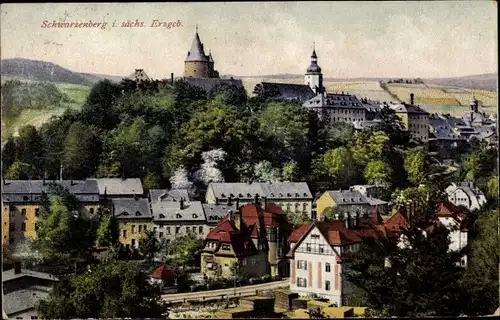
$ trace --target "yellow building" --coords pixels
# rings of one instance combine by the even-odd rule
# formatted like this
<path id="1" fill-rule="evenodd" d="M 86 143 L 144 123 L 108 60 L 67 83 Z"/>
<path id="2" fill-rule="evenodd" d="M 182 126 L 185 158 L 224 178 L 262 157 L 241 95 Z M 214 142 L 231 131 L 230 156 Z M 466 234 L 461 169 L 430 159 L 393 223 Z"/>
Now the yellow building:
<path id="1" fill-rule="evenodd" d="M 327 210 L 331 208 L 335 208 L 339 212 L 354 214 L 357 212 L 362 213 L 368 213 L 371 208 L 371 206 L 367 199 L 360 192 L 356 190 L 335 190 L 333 191 L 328 191 L 324 192 L 316 202 L 316 206 L 317 214 L 318 219 L 322 218 Z"/>
<path id="2" fill-rule="evenodd" d="M 210 51 L 208 57 L 205 53 L 203 44 L 202 44 L 198 34 L 198 28 L 196 28 L 196 33 L 192 43 L 191 49 L 188 52 L 185 62 L 185 66 L 184 77 L 203 78 L 219 78 L 219 74 L 214 68 L 214 61 Z"/>
<path id="3" fill-rule="evenodd" d="M 37 227 L 36 223 L 40 212 L 40 201 L 42 192 L 47 191 L 52 182 L 43 180 L 4 180 L 2 188 L 2 228 L 3 234 L 2 245 L 13 244 L 24 239 L 36 239 L 37 231 Z M 82 206 L 82 214 L 89 215 L 96 213 L 99 207 L 99 194 L 96 181 L 86 180 L 78 180 L 72 181 L 64 180 L 55 182 L 62 186 L 75 196 Z"/>
<path id="4" fill-rule="evenodd" d="M 112 207 L 112 211 L 118 222 L 119 236 L 119 242 L 126 247 L 133 248 L 138 248 L 142 239 L 147 231 L 152 231 L 153 229 L 152 217 L 149 205 L 148 200 L 143 198 L 137 197 L 133 198 L 111 199 Z"/>
<path id="5" fill-rule="evenodd" d="M 429 138 L 429 113 L 417 106 L 413 104 L 413 92 L 411 95 L 411 100 L 410 104 L 395 105 L 391 107 L 401 119 L 406 128 L 409 132 L 412 138 L 419 139 L 423 142 L 428 142 Z"/>

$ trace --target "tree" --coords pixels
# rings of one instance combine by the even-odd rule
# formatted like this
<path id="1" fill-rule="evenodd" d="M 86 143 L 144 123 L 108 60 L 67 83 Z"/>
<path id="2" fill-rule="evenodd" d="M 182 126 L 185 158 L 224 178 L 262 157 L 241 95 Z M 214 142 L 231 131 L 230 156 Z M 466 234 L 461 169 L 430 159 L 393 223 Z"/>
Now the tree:
<path id="1" fill-rule="evenodd" d="M 63 156 L 63 163 L 66 173 L 72 178 L 79 179 L 83 179 L 94 174 L 98 165 L 99 156 L 101 152 L 101 146 L 98 132 L 96 127 L 91 126 L 87 126 L 80 122 L 74 122 L 69 128 L 68 135 L 66 139 Z"/>
<path id="2" fill-rule="evenodd" d="M 16 144 L 14 139 L 11 135 L 7 140 L 2 149 L 2 172 L 6 172 L 8 168 L 12 166 L 16 159 Z"/>
<path id="3" fill-rule="evenodd" d="M 39 316 L 48 319 L 91 318 L 160 318 L 164 310 L 164 306 L 160 303 L 160 289 L 149 283 L 147 275 L 140 269 L 139 265 L 133 262 L 117 261 L 99 264 L 95 270 L 85 274 L 74 276 L 57 284 L 47 298 L 41 301 L 38 310 Z"/>
<path id="4" fill-rule="evenodd" d="M 42 193 L 40 215 L 37 223 L 38 227 L 37 237 L 35 242 L 35 246 L 39 251 L 43 259 L 49 261 L 57 261 L 70 258 L 88 261 L 91 255 L 95 237 L 95 225 L 93 221 L 79 215 L 79 204 L 75 197 L 59 185 L 50 185 L 48 191 Z"/>
<path id="5" fill-rule="evenodd" d="M 337 220 L 342 220 L 346 217 L 343 216 L 345 216 L 342 210 L 335 206 L 331 207 L 327 207 L 324 211 L 323 214 L 326 219 L 330 221 Z"/>
<path id="6" fill-rule="evenodd" d="M 418 185 L 424 182 L 427 176 L 427 172 L 428 168 L 426 165 L 426 156 L 425 151 L 421 148 L 415 148 L 408 151 L 405 158 L 404 163 L 404 167 L 408 175 L 409 180 L 415 185 L 419 186 Z"/>
<path id="7" fill-rule="evenodd" d="M 140 243 L 139 250 L 143 256 L 145 260 L 149 262 L 153 261 L 155 256 L 158 252 L 160 249 L 160 244 L 158 240 L 154 231 L 150 230 L 148 230 L 145 234 L 143 239 L 142 239 Z"/>
<path id="8" fill-rule="evenodd" d="M 96 239 L 97 245 L 102 246 L 111 246 L 117 244 L 118 240 L 119 233 L 118 227 L 118 223 L 115 217 L 110 214 L 109 210 L 105 210 L 98 213 L 99 219 L 99 225 L 96 232 Z"/>
<path id="9" fill-rule="evenodd" d="M 356 132 L 354 135 L 354 139 L 350 145 L 350 149 L 353 159 L 362 167 L 366 166 L 368 162 L 375 160 L 381 160 L 385 147 L 389 140 L 388 136 L 384 132 L 380 131 L 376 131 L 374 132 Z"/>
<path id="10" fill-rule="evenodd" d="M 200 182 L 206 186 L 211 182 L 224 182 L 224 177 L 221 171 L 218 167 L 224 161 L 227 154 L 224 150 L 220 149 L 214 149 L 216 150 L 207 151 L 202 153 L 202 157 L 204 162 L 199 170 L 194 174 L 195 181 Z"/>
<path id="11" fill-rule="evenodd" d="M 492 203 L 498 203 L 499 187 L 499 180 L 498 176 L 492 176 L 488 181 L 486 188 L 487 192 L 486 193 L 487 196 Z"/>
<path id="12" fill-rule="evenodd" d="M 176 170 L 174 174 L 170 179 L 170 181 L 172 189 L 185 189 L 190 190 L 193 188 L 193 184 L 189 179 L 189 174 L 187 170 L 183 167 L 181 166 Z"/>
<path id="13" fill-rule="evenodd" d="M 349 182 L 355 177 L 357 173 L 353 158 L 351 152 L 347 148 L 343 147 L 339 147 L 339 148 L 327 151 L 323 156 L 321 164 L 322 170 L 326 175 L 330 177 L 335 179 L 336 183 L 342 186 L 351 184 Z"/>
<path id="14" fill-rule="evenodd" d="M 265 160 L 260 162 L 255 165 L 254 170 L 255 179 L 258 181 L 281 182 L 282 178 L 281 173 L 279 169 L 278 168 L 274 168 L 270 162 Z"/>
<path id="15" fill-rule="evenodd" d="M 101 81 L 93 86 L 82 109 L 82 116 L 85 123 L 98 126 L 99 128 L 110 129 L 116 125 L 118 118 L 114 111 L 113 106 L 115 102 L 121 95 L 121 90 L 120 86 L 106 79 L 106 80 Z"/>
<path id="16" fill-rule="evenodd" d="M 382 160 L 373 160 L 368 162 L 365 168 L 364 173 L 364 178 L 368 184 L 385 185 L 389 184 L 391 180 L 392 174 L 392 168 L 386 163 Z"/>
<path id="17" fill-rule="evenodd" d="M 23 126 L 19 131 L 19 135 L 17 139 L 16 148 L 17 153 L 16 158 L 22 163 L 24 163 L 26 172 L 29 178 L 35 179 L 41 177 L 43 174 L 43 147 L 41 138 L 36 128 L 31 125 Z"/>
<path id="18" fill-rule="evenodd" d="M 460 259 L 460 254 L 449 250 L 450 241 L 447 228 L 434 228 L 432 232 L 424 233 L 418 225 L 428 225 L 429 221 L 424 219 L 434 213 L 436 208 L 431 205 L 432 200 L 427 207 L 416 208 L 415 216 L 424 218 L 412 220 L 407 226 L 403 227 L 398 237 L 385 238 L 381 235 L 373 239 L 365 239 L 364 243 L 359 251 L 355 253 L 346 270 L 346 280 L 354 284 L 366 297 L 365 305 L 372 309 L 377 310 L 381 316 L 396 316 L 400 317 L 411 316 L 459 316 L 462 312 L 462 305 L 463 293 L 457 281 L 462 276 L 463 270 L 459 265 Z M 394 299 L 395 293 L 400 299 Z"/>
<path id="19" fill-rule="evenodd" d="M 391 145 L 404 147 L 409 145 L 410 141 L 410 136 L 409 131 L 406 130 L 401 118 L 396 114 L 395 110 L 391 109 L 388 105 L 384 105 L 380 113 L 380 123 L 372 130 L 380 130 L 384 132 L 388 137 Z"/>
<path id="20" fill-rule="evenodd" d="M 297 162 L 292 160 L 284 164 L 284 165 L 282 169 L 282 179 L 286 181 L 298 181 L 300 176 L 300 170 Z"/>
<path id="21" fill-rule="evenodd" d="M 308 223 L 311 219 L 306 213 L 300 212 L 286 212 L 287 218 L 294 226 L 298 226 L 302 224 Z"/>
<path id="22" fill-rule="evenodd" d="M 184 267 L 188 265 L 192 264 L 196 262 L 196 255 L 203 246 L 203 240 L 199 239 L 193 234 L 189 234 L 176 238 L 169 243 L 165 245 L 163 252 L 163 259 L 167 265 L 177 268 Z"/>
<path id="23" fill-rule="evenodd" d="M 6 171 L 5 169 L 4 177 L 5 179 L 12 180 L 23 180 L 27 178 L 27 176 L 25 172 L 23 167 L 19 161 L 15 161 Z"/>
<path id="24" fill-rule="evenodd" d="M 498 259 L 500 259 L 500 245 L 497 233 L 497 219 L 499 212 L 497 208 L 479 215 L 476 225 L 479 233 L 473 238 L 469 245 L 468 264 L 466 271 L 460 282 L 462 286 L 467 293 L 467 298 L 463 302 L 468 316 L 491 314 L 498 308 Z"/>
<path id="25" fill-rule="evenodd" d="M 343 146 L 347 146 L 350 141 L 352 141 L 353 135 L 354 137 L 356 131 L 352 123 L 336 122 L 328 129 L 326 147 L 330 149 L 334 149 Z"/>

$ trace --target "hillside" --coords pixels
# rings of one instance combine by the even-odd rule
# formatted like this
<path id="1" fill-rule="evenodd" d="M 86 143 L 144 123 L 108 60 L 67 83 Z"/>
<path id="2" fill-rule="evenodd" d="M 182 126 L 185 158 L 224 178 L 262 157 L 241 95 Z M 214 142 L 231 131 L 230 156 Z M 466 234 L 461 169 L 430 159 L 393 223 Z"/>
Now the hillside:
<path id="1" fill-rule="evenodd" d="M 74 72 L 70 70 L 53 63 L 44 61 L 34 60 L 19 58 L 13 59 L 5 59 L 0 61 L 1 76 L 6 77 L 19 78 L 24 80 L 41 81 L 46 81 L 60 83 L 64 83 L 90 86 L 101 80 L 107 78 L 113 81 L 120 81 L 122 77 L 96 74 Z"/>
<path id="2" fill-rule="evenodd" d="M 461 77 L 449 78 L 428 79 L 424 79 L 425 84 L 434 84 L 439 85 L 452 86 L 464 88 L 476 89 L 480 89 L 492 91 L 497 91 L 497 81 L 498 77 L 497 74 L 491 73 L 489 74 L 473 75 Z"/>

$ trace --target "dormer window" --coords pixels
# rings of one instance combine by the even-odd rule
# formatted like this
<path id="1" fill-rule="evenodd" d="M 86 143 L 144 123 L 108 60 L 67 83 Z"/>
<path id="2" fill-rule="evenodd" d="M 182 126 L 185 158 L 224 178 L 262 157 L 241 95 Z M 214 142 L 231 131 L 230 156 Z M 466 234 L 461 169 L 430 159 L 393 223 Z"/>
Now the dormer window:
<path id="1" fill-rule="evenodd" d="M 304 197 L 307 197 L 307 193 L 304 193 Z"/>
<path id="2" fill-rule="evenodd" d="M 165 218 L 165 215 L 163 214 L 159 214 L 159 218 L 161 219 Z"/>
<path id="3" fill-rule="evenodd" d="M 249 193 L 247 193 L 247 197 L 251 198 L 251 194 Z"/>
<path id="4" fill-rule="evenodd" d="M 242 198 L 243 196 L 243 194 L 241 193 L 239 193 L 238 197 Z"/>
<path id="5" fill-rule="evenodd" d="M 135 214 L 135 216 L 141 216 L 141 213 L 138 211 L 136 211 Z"/>
<path id="6" fill-rule="evenodd" d="M 295 193 L 296 198 L 297 197 L 300 197 L 299 193 Z"/>
<path id="7" fill-rule="evenodd" d="M 270 196 L 273 197 L 275 196 L 274 193 L 271 193 Z"/>
<path id="8" fill-rule="evenodd" d="M 182 218 L 182 215 L 178 213 L 176 214 L 176 218 L 179 218 L 177 219 Z"/>
<path id="9" fill-rule="evenodd" d="M 129 215 L 128 212 L 125 211 L 121 213 L 121 215 L 128 216 Z"/>
<path id="10" fill-rule="evenodd" d="M 351 198 L 351 202 L 354 202 L 354 198 Z"/>
<path id="11" fill-rule="evenodd" d="M 192 216 L 194 219 L 198 218 L 197 214 L 193 213 Z"/>
<path id="12" fill-rule="evenodd" d="M 291 197 L 292 195 L 289 193 L 287 193 L 287 197 Z"/>
<path id="13" fill-rule="evenodd" d="M 278 196 L 283 197 L 283 194 L 281 193 L 278 194 L 280 195 Z"/>
<path id="14" fill-rule="evenodd" d="M 234 194 L 231 193 L 230 196 L 232 199 L 234 196 Z"/>
<path id="15" fill-rule="evenodd" d="M 225 194 L 221 194 L 221 197 L 224 198 L 226 197 Z"/>

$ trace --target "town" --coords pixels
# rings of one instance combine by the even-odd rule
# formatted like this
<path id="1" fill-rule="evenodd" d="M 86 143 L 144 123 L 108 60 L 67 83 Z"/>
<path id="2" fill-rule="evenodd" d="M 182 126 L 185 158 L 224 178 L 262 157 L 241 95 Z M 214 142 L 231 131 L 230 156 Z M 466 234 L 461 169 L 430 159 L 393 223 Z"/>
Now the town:
<path id="1" fill-rule="evenodd" d="M 221 77 L 211 51 L 205 48 L 197 25 L 184 61 L 184 75 L 154 80 L 140 67 L 119 83 L 104 79 L 93 86 L 81 110 L 69 110 L 38 127 L 26 125 L 2 144 L 2 309 L 4 319 L 110 318 L 333 318 L 387 316 L 490 316 L 500 307 L 497 227 L 499 211 L 497 116 L 486 112 L 479 97 L 473 95 L 461 115 L 431 112 L 419 103 L 419 92 L 410 92 L 408 101 L 380 101 L 344 91 L 330 92 L 324 82 L 320 41 L 311 45 L 310 64 L 304 67 L 303 84 L 261 81 L 248 93 L 238 77 Z M 9 89 L 21 84 L 10 80 L 2 84 L 2 108 L 16 98 Z M 380 81 L 381 88 L 393 83 L 425 84 L 421 78 Z"/>

